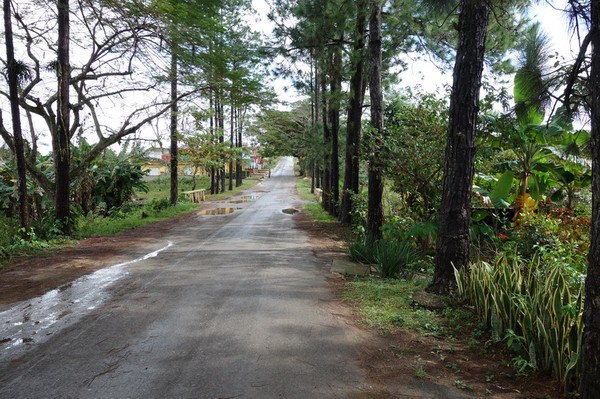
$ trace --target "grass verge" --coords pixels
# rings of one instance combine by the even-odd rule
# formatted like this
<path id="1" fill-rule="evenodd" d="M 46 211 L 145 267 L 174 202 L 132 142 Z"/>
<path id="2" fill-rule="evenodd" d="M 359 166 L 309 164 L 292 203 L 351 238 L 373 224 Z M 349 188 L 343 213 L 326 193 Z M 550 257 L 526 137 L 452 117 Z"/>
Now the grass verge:
<path id="1" fill-rule="evenodd" d="M 77 229 L 76 238 L 81 239 L 91 237 L 105 236 L 114 235 L 126 230 L 143 226 L 184 214 L 192 212 L 200 206 L 197 204 L 186 202 L 182 202 L 177 205 L 156 211 L 147 212 L 146 208 L 127 214 L 123 217 L 107 218 L 95 216 L 82 219 Z"/>
<path id="2" fill-rule="evenodd" d="M 175 207 L 169 206 L 168 201 L 170 194 L 170 179 L 159 179 L 148 182 L 149 192 L 139 192 L 136 197 L 137 203 L 142 205 L 129 206 L 129 209 L 122 209 L 115 211 L 109 216 L 92 215 L 82 216 L 76 221 L 76 228 L 72 236 L 66 237 L 58 235 L 50 239 L 41 239 L 32 232 L 28 240 L 18 238 L 15 227 L 12 241 L 0 246 L 0 268 L 5 267 L 13 257 L 39 255 L 59 248 L 65 244 L 77 240 L 93 237 L 114 235 L 127 230 L 143 226 L 192 212 L 201 205 L 192 203 L 182 196 Z M 220 200 L 237 194 L 257 184 L 258 179 L 246 178 L 240 187 L 234 187 L 232 191 L 206 196 L 207 200 Z M 182 178 L 178 183 L 179 191 L 185 191 L 191 190 L 192 182 L 190 178 Z M 210 183 L 207 177 L 201 177 L 196 180 L 196 188 L 204 188 Z M 4 226 L 0 222 L 0 227 Z"/>
<path id="3" fill-rule="evenodd" d="M 148 185 L 150 189 L 148 193 L 141 193 L 140 197 L 147 203 L 142 208 L 130 213 L 125 213 L 119 216 L 109 218 L 94 216 L 83 219 L 77 230 L 77 238 L 82 238 L 112 235 L 133 228 L 144 226 L 149 224 L 192 212 L 201 206 L 201 204 L 191 203 L 184 197 L 180 197 L 177 206 L 168 206 L 168 198 L 170 194 L 169 179 L 164 179 L 151 182 Z M 242 186 L 234 187 L 232 191 L 210 195 L 205 195 L 208 201 L 228 198 L 256 185 L 259 180 L 249 179 L 244 179 Z M 178 185 L 181 191 L 191 190 L 192 184 L 190 178 L 182 178 Z M 197 179 L 196 187 L 201 189 L 208 178 L 204 177 Z"/>
<path id="4" fill-rule="evenodd" d="M 317 222 L 334 222 L 338 220 L 326 212 L 322 207 L 320 203 L 316 202 L 316 198 L 315 194 L 311 193 L 311 182 L 310 178 L 299 177 L 296 182 L 296 189 L 301 199 L 305 201 L 315 201 L 313 202 L 304 204 L 303 207 L 304 212 L 313 220 Z"/>
<path id="5" fill-rule="evenodd" d="M 365 280 L 356 281 L 346 284 L 342 292 L 342 296 L 345 300 L 350 301 L 355 308 L 357 314 L 361 317 L 360 322 L 378 330 L 381 334 L 386 335 L 398 332 L 402 329 L 407 329 L 426 334 L 440 334 L 446 330 L 446 322 L 443 316 L 435 312 L 414 306 L 413 296 L 415 292 L 423 290 L 426 284 L 424 281 L 387 279 L 370 278 Z"/>

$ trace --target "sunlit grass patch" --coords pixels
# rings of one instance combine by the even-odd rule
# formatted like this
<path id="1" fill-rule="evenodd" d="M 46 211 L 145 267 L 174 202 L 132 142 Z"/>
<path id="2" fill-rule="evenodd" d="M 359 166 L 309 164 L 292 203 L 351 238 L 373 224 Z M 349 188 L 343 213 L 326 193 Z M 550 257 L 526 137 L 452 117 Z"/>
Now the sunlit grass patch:
<path id="1" fill-rule="evenodd" d="M 374 278 L 352 282 L 346 285 L 342 294 L 343 298 L 350 301 L 355 307 L 357 315 L 362 316 L 361 322 L 373 328 L 377 329 L 383 334 L 395 333 L 401 328 L 419 332 L 436 334 L 445 332 L 445 318 L 430 310 L 414 307 L 413 295 L 416 291 L 423 290 L 426 285 L 425 281 L 378 279 Z"/>
<path id="2" fill-rule="evenodd" d="M 314 203 L 308 203 L 303 205 L 303 209 L 306 214 L 313 220 L 317 222 L 332 222 L 338 220 L 332 216 L 323 209 L 320 203 L 316 202 L 316 198 L 315 194 L 310 192 L 311 188 L 311 182 L 310 178 L 298 178 L 296 181 L 296 187 L 299 194 L 302 199 L 306 201 L 315 201 Z"/>
<path id="3" fill-rule="evenodd" d="M 301 177 L 296 180 L 296 188 L 301 198 L 301 199 L 309 201 L 316 201 L 315 193 L 311 193 L 311 179 L 307 177 Z"/>

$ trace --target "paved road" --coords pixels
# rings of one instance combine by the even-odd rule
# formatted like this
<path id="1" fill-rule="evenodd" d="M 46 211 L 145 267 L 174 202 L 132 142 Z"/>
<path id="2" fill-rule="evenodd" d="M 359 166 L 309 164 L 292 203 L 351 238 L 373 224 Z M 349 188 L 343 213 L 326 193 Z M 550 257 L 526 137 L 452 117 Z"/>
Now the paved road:
<path id="1" fill-rule="evenodd" d="M 0 339 L 9 337 L 12 344 L 3 346 L 0 355 L 0 398 L 344 398 L 365 391 L 364 375 L 354 363 L 357 355 L 355 343 L 344 327 L 322 304 L 331 298 L 325 284 L 325 275 L 312 253 L 306 236 L 295 228 L 292 218 L 281 210 L 296 206 L 292 160 L 286 157 L 253 194 L 257 196 L 230 215 L 198 216 L 179 231 L 165 237 L 148 254 L 81 280 L 71 286 L 0 312 Z"/>

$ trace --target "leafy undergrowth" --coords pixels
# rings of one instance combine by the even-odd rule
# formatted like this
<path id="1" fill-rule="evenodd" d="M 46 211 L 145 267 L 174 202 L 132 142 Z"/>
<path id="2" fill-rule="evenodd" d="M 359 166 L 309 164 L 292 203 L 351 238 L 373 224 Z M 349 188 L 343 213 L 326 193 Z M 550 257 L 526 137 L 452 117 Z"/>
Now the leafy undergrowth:
<path id="1" fill-rule="evenodd" d="M 411 280 L 382 279 L 372 277 L 351 281 L 343 281 L 339 290 L 339 296 L 351 306 L 358 322 L 376 331 L 387 346 L 378 350 L 376 358 L 369 358 L 369 370 L 378 381 L 385 380 L 389 391 L 393 394 L 395 381 L 399 375 L 409 375 L 416 379 L 426 379 L 466 393 L 470 396 L 486 398 L 525 398 L 554 399 L 565 398 L 558 383 L 545 374 L 521 367 L 518 356 L 509 350 L 507 341 L 495 342 L 484 323 L 480 323 L 472 307 L 453 301 L 441 300 L 424 292 L 427 281 L 423 279 Z"/>
<path id="2" fill-rule="evenodd" d="M 417 273 L 415 279 L 385 279 L 373 277 L 363 279 L 329 278 L 330 285 L 339 297 L 348 305 L 351 322 L 362 326 L 368 333 L 361 352 L 360 363 L 378 393 L 377 398 L 406 397 L 406 387 L 418 384 L 418 380 L 425 380 L 439 387 L 442 392 L 462 392 L 470 397 L 500 399 L 565 399 L 559 383 L 548 375 L 525 367 L 518 354 L 510 350 L 508 338 L 497 343 L 484 323 L 480 322 L 473 307 L 461 302 L 432 298 L 423 291 L 430 277 Z M 294 216 L 298 226 L 309 234 L 315 255 L 319 258 L 347 257 L 349 228 L 339 223 L 325 222 L 311 218 L 305 207 L 305 211 Z M 310 194 L 310 180 L 297 179 L 298 191 L 307 193 L 304 200 L 315 200 Z"/>

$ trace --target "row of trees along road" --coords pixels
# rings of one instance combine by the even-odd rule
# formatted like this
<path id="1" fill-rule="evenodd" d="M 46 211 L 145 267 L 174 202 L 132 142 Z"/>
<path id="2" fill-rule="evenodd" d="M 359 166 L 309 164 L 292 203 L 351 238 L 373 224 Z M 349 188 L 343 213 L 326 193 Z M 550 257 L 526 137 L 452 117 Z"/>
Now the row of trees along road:
<path id="1" fill-rule="evenodd" d="M 167 115 L 170 121 L 172 204 L 177 202 L 178 145 L 182 134 L 196 135 L 206 131 L 222 143 L 226 143 L 225 118 L 230 115 L 231 128 L 229 146 L 241 147 L 243 129 L 249 109 L 268 103 L 272 98 L 263 84 L 265 67 L 269 57 L 258 34 L 249 29 L 250 2 L 242 0 L 220 1 L 140 0 L 118 1 L 61 0 L 57 1 L 3 1 L 6 54 L 3 64 L 6 68 L 7 85 L 0 88 L 0 93 L 10 106 L 12 124 L 0 123 L 0 135 L 14 154 L 17 165 L 21 222 L 25 236 L 28 228 L 26 177 L 30 177 L 47 196 L 53 199 L 56 218 L 65 233 L 69 233 L 73 220 L 71 216 L 71 192 L 93 163 L 111 146 L 124 140 L 136 140 L 143 128 Z M 220 165 L 212 165 L 213 191 L 225 191 L 224 160 Z M 71 153 L 71 147 L 90 135 L 95 137 L 94 144 L 75 160 Z M 51 140 L 52 169 L 39 162 L 39 144 Z M 203 117 L 190 126 L 180 126 L 185 115 L 194 113 Z M 28 129 L 20 127 L 23 116 Z M 241 173 L 235 182 L 241 185 Z"/>
<path id="2" fill-rule="evenodd" d="M 386 132 L 382 124 L 382 80 L 390 87 L 398 70 L 404 66 L 402 55 L 423 53 L 441 63 L 454 64 L 452 89 L 450 94 L 443 168 L 443 187 L 437 215 L 438 222 L 434 277 L 427 290 L 437 293 L 454 293 L 457 288 L 454 269 L 467 269 L 469 265 L 469 232 L 471 221 L 476 133 L 482 121 L 480 113 L 480 92 L 485 64 L 489 74 L 512 72 L 508 57 L 535 28 L 523 15 L 532 2 L 525 0 L 488 0 L 354 1 L 276 0 L 269 16 L 276 26 L 274 32 L 286 61 L 280 65 L 280 74 L 293 77 L 297 88 L 307 94 L 309 100 L 290 112 L 272 111 L 262 116 L 256 129 L 268 154 L 293 154 L 299 158 L 301 172 L 312 175 L 313 186 L 323 189 L 323 208 L 346 224 L 351 224 L 356 210 L 354 201 L 359 191 L 360 159 L 368 164 L 368 185 L 367 234 L 373 239 L 380 238 L 383 219 L 381 208 L 383 164 L 395 162 L 380 156 L 386 153 Z M 540 67 L 523 62 L 515 83 L 517 122 L 525 132 L 537 116 L 552 101 L 554 120 L 568 121 L 577 116 L 591 115 L 594 163 L 600 159 L 598 147 L 600 77 L 598 69 L 600 0 L 559 2 L 545 1 L 550 5 L 563 7 L 581 44 L 577 58 L 567 65 L 556 63 L 550 79 Z M 597 165 L 594 169 L 593 200 L 593 232 L 586 286 L 584 356 L 582 395 L 586 398 L 600 397 L 600 334 L 600 237 L 600 185 Z M 363 132 L 362 109 L 370 106 L 371 122 Z M 524 194 L 532 171 L 524 169 L 520 187 Z M 345 140 L 340 140 L 342 114 L 346 110 Z M 342 178 L 339 168 L 339 159 L 344 159 L 344 172 Z"/>
<path id="3" fill-rule="evenodd" d="M 211 192 L 226 190 L 225 159 L 202 149 L 208 146 L 221 152 L 229 145 L 228 163 L 238 162 L 242 136 L 251 108 L 268 104 L 270 97 L 263 89 L 262 68 L 272 57 L 244 21 L 251 4 L 246 0 L 161 0 L 93 1 L 89 0 L 17 1 L 3 0 L 7 83 L 0 88 L 0 95 L 9 101 L 12 124 L 0 119 L 0 135 L 15 154 L 20 214 L 24 235 L 28 231 L 27 177 L 54 200 L 56 217 L 65 234 L 71 229 L 71 192 L 94 161 L 112 145 L 135 136 L 142 127 L 168 115 L 170 136 L 171 203 L 177 203 L 178 144 L 184 136 L 188 154 L 202 153 L 211 172 Z M 367 236 L 378 240 L 383 222 L 382 195 L 385 169 L 392 160 L 383 158 L 388 146 L 384 120 L 384 87 L 390 88 L 398 71 L 405 67 L 406 54 L 427 56 L 448 67 L 454 64 L 443 167 L 443 189 L 439 200 L 435 271 L 429 290 L 438 293 L 453 293 L 457 287 L 453 269 L 468 269 L 476 133 L 480 122 L 480 92 L 485 64 L 490 74 L 512 72 L 509 55 L 532 25 L 523 15 L 531 0 L 419 0 L 409 1 L 273 0 L 269 18 L 275 24 L 273 46 L 279 53 L 277 73 L 293 78 L 297 89 L 305 92 L 309 99 L 303 106 L 306 118 L 283 111 L 267 111 L 255 126 L 267 152 L 297 155 L 301 167 L 323 191 L 323 208 L 346 224 L 352 224 L 358 207 L 354 199 L 360 188 L 361 161 L 368 166 Z M 586 288 L 582 398 L 600 398 L 600 236 L 600 176 L 598 171 L 600 126 L 600 0 L 569 0 L 562 3 L 580 37 L 581 48 L 574 62 L 554 72 L 553 87 L 563 90 L 557 96 L 542 84 L 541 91 L 552 94 L 564 118 L 591 114 L 593 174 L 593 228 Z M 539 88 L 524 83 L 542 81 L 520 77 L 518 84 L 525 88 L 515 98 L 528 111 L 541 107 Z M 51 137 L 53 168 L 39 164 L 38 144 L 44 131 Z M 363 109 L 370 108 L 370 122 L 364 130 Z M 27 122 L 30 138 L 24 139 L 21 113 Z M 89 132 L 96 136 L 92 145 L 84 138 Z M 184 114 L 191 115 L 191 122 L 182 127 Z M 78 141 L 87 145 L 71 151 Z M 226 139 L 225 127 L 229 125 L 229 144 Z"/>

